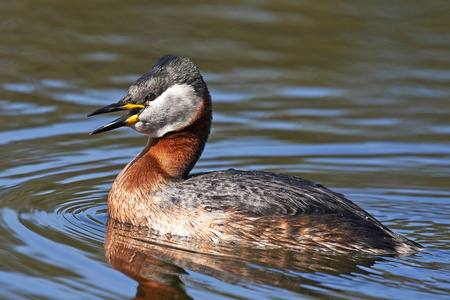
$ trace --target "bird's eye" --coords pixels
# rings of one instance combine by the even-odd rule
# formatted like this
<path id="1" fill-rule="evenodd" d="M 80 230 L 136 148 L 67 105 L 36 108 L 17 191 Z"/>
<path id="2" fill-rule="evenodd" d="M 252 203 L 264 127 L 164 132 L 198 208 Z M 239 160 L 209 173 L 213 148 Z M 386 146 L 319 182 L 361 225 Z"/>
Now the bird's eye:
<path id="1" fill-rule="evenodd" d="M 153 93 L 149 93 L 145 98 L 146 101 L 153 101 L 156 97 Z"/>

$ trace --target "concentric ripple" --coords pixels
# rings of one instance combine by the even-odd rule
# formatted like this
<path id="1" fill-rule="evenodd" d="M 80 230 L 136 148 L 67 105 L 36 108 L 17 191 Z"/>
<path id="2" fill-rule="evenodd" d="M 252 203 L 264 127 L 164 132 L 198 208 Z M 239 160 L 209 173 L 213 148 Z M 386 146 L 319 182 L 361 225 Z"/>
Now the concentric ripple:
<path id="1" fill-rule="evenodd" d="M 64 231 L 71 236 L 86 239 L 90 238 L 95 241 L 101 240 L 104 234 L 106 228 L 105 225 L 108 218 L 106 203 L 93 202 L 91 198 L 80 198 L 61 204 L 55 208 L 55 216 L 59 219 L 63 219 L 65 224 Z"/>

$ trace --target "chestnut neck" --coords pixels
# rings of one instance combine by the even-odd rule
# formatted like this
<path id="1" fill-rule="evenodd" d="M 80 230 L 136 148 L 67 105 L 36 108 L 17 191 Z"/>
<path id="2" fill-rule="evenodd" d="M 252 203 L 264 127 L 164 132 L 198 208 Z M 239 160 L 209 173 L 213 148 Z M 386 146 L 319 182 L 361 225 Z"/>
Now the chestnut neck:
<path id="1" fill-rule="evenodd" d="M 209 135 L 212 121 L 212 105 L 210 95 L 206 89 L 203 98 L 203 104 L 196 116 L 189 125 L 175 132 L 171 132 L 160 138 L 149 138 L 147 145 L 126 167 L 122 173 L 126 173 L 130 172 L 137 177 L 148 176 L 148 180 L 154 181 L 155 183 L 180 179 L 185 179 L 196 163 L 202 153 Z"/>
<path id="2" fill-rule="evenodd" d="M 119 174 L 112 185 L 108 198 L 108 212 L 111 217 L 122 222 L 128 222 L 135 225 L 145 225 L 148 216 L 157 207 L 157 201 L 153 196 L 159 191 L 164 190 L 169 183 L 186 179 L 192 169 L 202 153 L 210 131 L 212 119 L 212 106 L 209 92 L 205 90 L 202 106 L 190 124 L 175 132 L 169 133 L 160 138 L 149 138 L 147 145 Z"/>

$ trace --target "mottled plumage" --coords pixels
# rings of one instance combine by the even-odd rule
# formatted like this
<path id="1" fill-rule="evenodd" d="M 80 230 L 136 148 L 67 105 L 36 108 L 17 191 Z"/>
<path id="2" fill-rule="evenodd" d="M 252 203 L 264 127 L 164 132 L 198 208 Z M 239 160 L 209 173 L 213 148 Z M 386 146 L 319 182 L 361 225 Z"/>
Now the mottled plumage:
<path id="1" fill-rule="evenodd" d="M 214 227 L 219 239 L 240 243 L 247 239 L 257 246 L 271 245 L 277 247 L 282 247 L 337 251 L 360 251 L 372 253 L 392 253 L 417 251 L 418 244 L 390 231 L 372 216 L 339 193 L 334 192 L 316 183 L 298 177 L 260 171 L 244 171 L 230 170 L 193 175 L 184 181 L 167 187 L 159 193 L 165 200 L 160 203 L 161 207 L 169 208 L 176 204 L 191 209 L 202 209 L 205 214 L 211 214 L 215 220 L 219 220 Z"/>

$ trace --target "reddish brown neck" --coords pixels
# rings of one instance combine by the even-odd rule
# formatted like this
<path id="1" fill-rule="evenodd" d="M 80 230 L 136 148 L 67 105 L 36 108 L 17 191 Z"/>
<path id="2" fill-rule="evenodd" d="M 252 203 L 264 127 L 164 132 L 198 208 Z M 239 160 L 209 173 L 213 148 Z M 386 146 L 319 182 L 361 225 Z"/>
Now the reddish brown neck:
<path id="1" fill-rule="evenodd" d="M 199 158 L 205 146 L 210 130 L 212 119 L 212 105 L 208 90 L 203 97 L 203 105 L 196 116 L 189 125 L 179 131 L 170 133 L 160 138 L 149 138 L 147 145 L 132 162 L 130 162 L 122 173 L 126 173 L 131 172 L 132 178 L 138 182 L 137 177 L 147 177 L 145 181 L 153 181 L 156 183 L 173 179 L 182 178 L 186 178 Z"/>
<path id="2" fill-rule="evenodd" d="M 202 107 L 189 125 L 175 132 L 170 133 L 160 138 L 149 138 L 147 145 L 122 171 L 117 177 L 112 186 L 108 199 L 108 212 L 111 217 L 122 222 L 128 222 L 136 225 L 145 224 L 147 215 L 157 206 L 157 199 L 152 196 L 159 190 L 163 190 L 168 183 L 186 178 L 200 156 L 206 143 L 210 130 L 212 118 L 212 106 L 209 94 L 206 90 Z"/>

